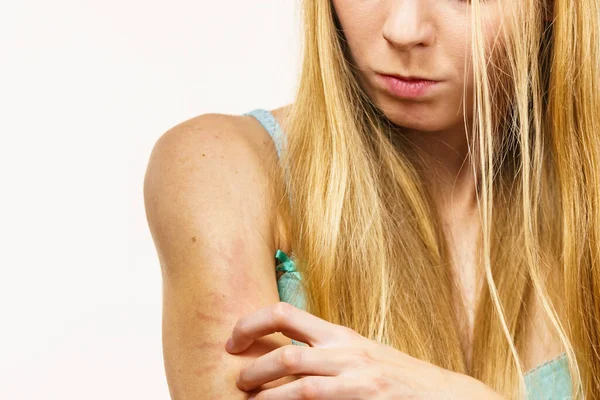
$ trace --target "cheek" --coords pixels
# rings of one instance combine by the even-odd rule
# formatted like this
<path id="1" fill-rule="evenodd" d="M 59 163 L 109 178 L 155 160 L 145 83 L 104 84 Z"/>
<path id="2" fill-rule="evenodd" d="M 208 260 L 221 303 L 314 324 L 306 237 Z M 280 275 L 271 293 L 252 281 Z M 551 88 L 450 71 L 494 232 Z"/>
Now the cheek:
<path id="1" fill-rule="evenodd" d="M 466 14 L 462 20 L 457 20 L 452 23 L 447 25 L 449 29 L 442 28 L 440 39 L 443 41 L 444 51 L 452 61 L 462 81 L 466 69 L 468 76 L 472 75 L 473 66 L 472 49 L 471 15 Z M 486 58 L 491 56 L 501 48 L 504 41 L 502 28 L 503 20 L 501 8 L 505 2 L 497 1 L 486 3 L 480 1 L 481 8 L 479 16 L 482 30 L 481 34 L 486 55 Z M 472 83 L 472 78 L 467 78 L 468 83 Z"/>
<path id="2" fill-rule="evenodd" d="M 469 95 L 474 87 L 474 71 L 472 47 L 471 26 L 470 21 L 460 28 L 452 31 L 445 31 L 444 46 L 445 52 L 453 64 L 456 72 L 456 81 L 458 85 L 458 90 L 462 91 L 463 87 Z M 487 10 L 482 13 L 482 37 L 485 54 L 486 59 L 492 58 L 492 64 L 488 63 L 488 73 L 492 65 L 496 65 L 499 61 L 499 54 L 502 54 L 503 44 L 503 38 L 501 28 L 501 20 L 498 14 L 493 10 Z M 469 104 L 468 111 L 471 108 Z"/>
<path id="3" fill-rule="evenodd" d="M 351 57 L 354 64 L 360 67 L 364 67 L 364 61 L 368 56 L 370 50 L 372 51 L 374 44 L 378 42 L 379 29 L 381 24 L 382 12 L 382 7 L 374 2 L 362 2 L 354 0 L 333 0 L 334 9 L 341 26 L 343 33 L 349 48 Z"/>

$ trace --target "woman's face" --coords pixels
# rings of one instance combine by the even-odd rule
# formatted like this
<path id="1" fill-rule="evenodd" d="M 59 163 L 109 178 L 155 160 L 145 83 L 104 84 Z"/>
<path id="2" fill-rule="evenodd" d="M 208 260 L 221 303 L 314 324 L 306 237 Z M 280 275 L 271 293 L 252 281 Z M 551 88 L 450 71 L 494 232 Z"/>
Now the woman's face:
<path id="1" fill-rule="evenodd" d="M 351 61 L 358 70 L 359 81 L 371 99 L 394 124 L 413 130 L 426 131 L 442 131 L 460 127 L 464 133 L 463 109 L 470 121 L 472 111 L 471 22 L 471 5 L 466 0 L 332 0 L 350 50 Z M 502 11 L 498 0 L 480 1 L 481 21 L 484 32 L 484 39 L 489 50 L 500 31 Z M 407 87 L 397 80 L 385 78 L 381 75 L 397 75 L 407 77 L 418 77 L 436 82 L 421 91 L 413 86 Z M 466 85 L 466 97 L 463 103 L 463 89 Z M 390 89 L 389 85 L 399 88 L 400 92 Z M 463 76 L 468 68 L 467 81 Z"/>

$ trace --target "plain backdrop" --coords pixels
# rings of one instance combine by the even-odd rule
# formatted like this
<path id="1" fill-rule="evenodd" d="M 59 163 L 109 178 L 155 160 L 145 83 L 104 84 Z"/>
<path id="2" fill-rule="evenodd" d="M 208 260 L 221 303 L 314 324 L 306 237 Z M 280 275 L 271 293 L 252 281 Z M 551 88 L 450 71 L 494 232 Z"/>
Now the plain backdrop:
<path id="1" fill-rule="evenodd" d="M 192 117 L 209 112 L 240 114 L 255 108 L 275 108 L 293 101 L 300 55 L 299 18 L 297 0 L 144 0 L 22 0 L 0 3 L 0 265 L 0 399 L 168 399 L 161 344 L 161 288 L 160 267 L 146 221 L 142 191 L 145 168 L 154 143 L 168 129 Z"/>

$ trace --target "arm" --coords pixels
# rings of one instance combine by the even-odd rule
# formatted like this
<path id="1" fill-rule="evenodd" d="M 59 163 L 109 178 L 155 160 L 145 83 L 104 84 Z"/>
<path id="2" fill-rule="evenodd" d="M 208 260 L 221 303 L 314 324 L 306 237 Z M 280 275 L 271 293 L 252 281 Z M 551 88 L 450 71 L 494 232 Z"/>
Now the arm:
<path id="1" fill-rule="evenodd" d="M 276 233 L 272 187 L 265 172 L 265 159 L 234 116 L 206 114 L 172 128 L 156 142 L 149 161 L 144 182 L 144 195 L 147 218 L 160 262 L 163 281 L 163 351 L 166 375 L 172 399 L 179 400 L 212 398 L 247 399 L 247 395 L 236 387 L 235 380 L 242 366 L 251 360 L 291 341 L 279 333 L 268 336 L 255 344 L 240 356 L 228 354 L 224 347 L 237 319 L 259 308 L 279 301 L 275 277 L 274 258 L 278 238 Z"/>

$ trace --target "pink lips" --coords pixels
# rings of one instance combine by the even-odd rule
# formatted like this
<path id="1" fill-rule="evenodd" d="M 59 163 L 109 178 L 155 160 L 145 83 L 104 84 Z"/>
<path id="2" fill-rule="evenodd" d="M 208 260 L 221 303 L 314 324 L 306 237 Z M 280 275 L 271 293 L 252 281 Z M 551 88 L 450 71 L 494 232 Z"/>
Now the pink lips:
<path id="1" fill-rule="evenodd" d="M 377 74 L 377 77 L 386 90 L 393 96 L 404 98 L 416 98 L 424 95 L 439 83 L 438 81 L 419 79 L 405 79 L 388 75 Z"/>

